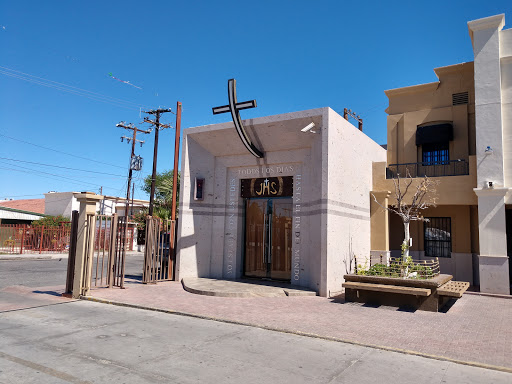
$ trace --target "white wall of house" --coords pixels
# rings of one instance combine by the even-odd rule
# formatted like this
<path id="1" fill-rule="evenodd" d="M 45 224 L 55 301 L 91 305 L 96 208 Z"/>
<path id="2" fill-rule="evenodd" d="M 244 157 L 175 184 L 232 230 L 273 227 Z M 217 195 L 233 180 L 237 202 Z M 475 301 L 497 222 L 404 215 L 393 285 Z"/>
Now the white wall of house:
<path id="1" fill-rule="evenodd" d="M 71 218 L 72 212 L 74 210 L 79 210 L 79 204 L 72 194 L 76 192 L 50 192 L 45 194 L 45 214 L 55 216 L 61 215 L 68 218 Z"/>

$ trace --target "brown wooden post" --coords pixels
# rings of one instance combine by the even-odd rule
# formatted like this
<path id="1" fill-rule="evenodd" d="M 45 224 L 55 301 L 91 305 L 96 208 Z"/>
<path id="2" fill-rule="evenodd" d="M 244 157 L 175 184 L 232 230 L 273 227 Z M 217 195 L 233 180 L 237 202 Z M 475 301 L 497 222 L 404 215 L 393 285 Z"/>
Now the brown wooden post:
<path id="1" fill-rule="evenodd" d="M 70 234 L 70 239 L 68 260 L 67 273 L 66 286 L 65 295 L 70 295 L 73 289 L 74 271 L 76 254 L 77 240 L 78 216 L 78 211 L 74 210 L 72 213 L 72 218 Z"/>
<path id="2" fill-rule="evenodd" d="M 172 242 L 170 238 L 169 247 L 169 256 L 172 260 L 169 260 L 168 270 L 171 271 L 171 261 L 172 263 L 172 269 L 174 272 L 174 265 L 176 261 L 176 247 L 177 243 L 176 220 L 177 220 L 176 213 L 177 208 L 178 178 L 179 149 L 181 125 L 181 119 L 182 103 L 178 101 L 177 104 L 176 116 L 175 139 L 174 165 L 173 178 L 173 189 L 172 200 L 171 219 L 174 224 L 172 227 Z"/>

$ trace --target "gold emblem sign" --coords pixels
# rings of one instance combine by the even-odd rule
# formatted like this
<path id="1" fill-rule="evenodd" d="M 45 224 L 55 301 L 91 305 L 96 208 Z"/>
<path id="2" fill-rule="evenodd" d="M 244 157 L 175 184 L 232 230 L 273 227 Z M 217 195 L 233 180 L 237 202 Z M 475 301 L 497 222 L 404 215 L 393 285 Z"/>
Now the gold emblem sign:
<path id="1" fill-rule="evenodd" d="M 289 176 L 287 177 L 273 177 L 250 179 L 245 179 L 241 180 L 241 195 L 246 198 L 255 197 L 276 197 L 293 196 L 293 177 Z"/>

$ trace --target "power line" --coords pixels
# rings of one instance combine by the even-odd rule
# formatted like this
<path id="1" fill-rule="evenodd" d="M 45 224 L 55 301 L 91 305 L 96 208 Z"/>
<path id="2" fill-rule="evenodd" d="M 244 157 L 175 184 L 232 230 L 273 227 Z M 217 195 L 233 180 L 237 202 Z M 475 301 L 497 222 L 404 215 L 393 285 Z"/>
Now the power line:
<path id="1" fill-rule="evenodd" d="M 33 169 L 25 167 L 18 165 L 13 165 L 19 168 L 25 169 L 32 172 L 30 172 L 24 171 L 10 168 L 12 169 L 9 170 L 16 171 L 30 173 L 36 174 L 37 175 L 44 174 L 64 179 L 64 180 L 68 181 L 70 180 L 78 183 L 87 184 L 91 185 L 98 186 L 98 183 L 92 183 L 79 180 L 71 178 L 67 176 L 60 175 Z M 107 188 L 115 189 L 115 187 L 108 186 L 110 187 Z M 13 164 L 7 163 L 8 165 L 12 165 Z M 2 168 L 5 169 L 10 169 L 8 168 Z M 4 163 L 6 162 L 1 162 Z M 61 181 L 63 180 L 58 180 Z"/>
<path id="2" fill-rule="evenodd" d="M 62 179 L 50 176 L 41 175 L 40 172 L 36 171 L 28 171 L 4 167 L 0 167 L 0 169 L 17 172 L 25 173 L 45 178 L 46 179 L 51 179 L 59 181 L 64 181 Z M 65 178 L 66 180 L 69 184 L 73 184 L 83 186 L 82 182 L 77 181 L 77 182 L 73 181 L 69 181 L 72 179 Z M 62 177 L 60 176 L 56 175 L 58 176 L 56 177 Z M 88 184 L 90 183 L 85 183 Z"/>
<path id="3" fill-rule="evenodd" d="M 132 106 L 125 105 L 115 102 L 104 100 L 100 98 L 80 92 L 68 89 L 39 81 L 25 78 L 21 76 L 3 71 L 0 70 L 0 74 L 3 74 L 10 77 L 26 81 L 34 84 L 41 85 L 54 89 L 59 90 L 80 96 L 88 98 L 92 100 L 101 102 L 122 108 L 133 110 L 138 110 Z"/>
<path id="4" fill-rule="evenodd" d="M 20 142 L 37 147 L 52 151 L 66 155 L 93 162 L 105 165 L 107 165 L 123 169 L 125 169 L 125 167 L 120 166 L 103 162 L 88 158 L 81 156 L 76 155 L 65 152 L 51 148 L 36 144 L 9 136 L 0 133 L 0 136 L 5 137 L 12 140 Z"/>
<path id="5" fill-rule="evenodd" d="M 104 95 L 99 93 L 80 88 L 63 83 L 43 78 L 6 67 L 0 66 L 0 73 L 10 77 L 22 80 L 36 84 L 59 90 L 77 95 L 82 96 L 101 102 L 135 110 L 144 107 L 143 105 L 126 100 Z"/>
<path id="6" fill-rule="evenodd" d="M 1 159 L 11 161 L 26 163 L 44 166 L 58 168 L 77 171 L 93 173 L 97 174 L 101 174 L 120 177 L 125 178 L 125 176 L 121 175 L 103 172 L 80 169 L 62 166 L 53 165 L 36 162 L 20 160 L 16 159 L 1 157 L 0 158 Z"/>

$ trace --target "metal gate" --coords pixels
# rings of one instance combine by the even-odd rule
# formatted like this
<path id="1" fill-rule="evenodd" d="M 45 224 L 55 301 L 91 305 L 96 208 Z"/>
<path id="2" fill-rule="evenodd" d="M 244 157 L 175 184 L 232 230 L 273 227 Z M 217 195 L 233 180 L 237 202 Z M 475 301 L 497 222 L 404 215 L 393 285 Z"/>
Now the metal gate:
<path id="1" fill-rule="evenodd" d="M 159 218 L 148 216 L 146 220 L 146 240 L 144 260 L 143 279 L 143 283 L 155 283 L 159 281 L 168 281 L 174 279 L 175 257 L 176 225 L 176 220 L 163 220 Z"/>
<path id="2" fill-rule="evenodd" d="M 117 287 L 124 288 L 124 277 L 126 252 L 129 248 L 128 239 L 128 224 L 125 217 L 120 217 L 116 214 L 108 215 L 89 214 L 86 218 L 85 226 L 81 229 L 85 238 L 85 257 L 82 278 L 81 294 L 87 295 L 92 287 Z M 71 240 L 68 264 L 68 270 L 66 286 L 66 292 L 71 293 L 73 288 L 78 230 L 78 212 L 73 212 Z"/>

